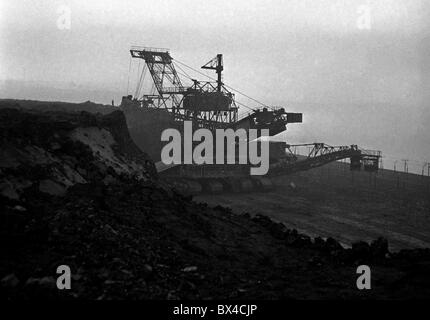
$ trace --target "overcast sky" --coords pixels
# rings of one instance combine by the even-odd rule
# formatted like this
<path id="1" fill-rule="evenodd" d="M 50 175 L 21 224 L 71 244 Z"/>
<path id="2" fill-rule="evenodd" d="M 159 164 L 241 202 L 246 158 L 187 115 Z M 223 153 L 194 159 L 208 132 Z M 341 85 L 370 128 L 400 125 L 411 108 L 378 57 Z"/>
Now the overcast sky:
<path id="1" fill-rule="evenodd" d="M 353 143 L 380 150 L 393 157 L 430 161 L 430 110 L 429 106 L 430 66 L 430 2 L 423 0 L 386 0 L 366 1 L 362 0 L 196 1 L 187 0 L 151 1 L 79 1 L 29 1 L 1 0 L 0 5 L 0 80 L 44 81 L 64 87 L 82 86 L 88 89 L 106 90 L 106 100 L 99 102 L 119 101 L 121 95 L 126 93 L 129 63 L 129 47 L 133 44 L 169 48 L 174 58 L 198 68 L 218 53 L 224 53 L 224 79 L 226 83 L 270 105 L 283 105 L 292 111 L 304 112 L 305 124 L 292 126 L 288 139 L 300 142 L 322 141 L 334 144 Z M 71 10 L 71 29 L 62 29 L 57 26 L 63 5 Z M 239 100 L 253 107 L 258 105 L 237 95 Z M 97 99 L 77 95 L 73 100 L 77 101 Z M 40 98 L 33 91 L 27 98 Z M 3 97 L 10 97 L 2 90 Z"/>

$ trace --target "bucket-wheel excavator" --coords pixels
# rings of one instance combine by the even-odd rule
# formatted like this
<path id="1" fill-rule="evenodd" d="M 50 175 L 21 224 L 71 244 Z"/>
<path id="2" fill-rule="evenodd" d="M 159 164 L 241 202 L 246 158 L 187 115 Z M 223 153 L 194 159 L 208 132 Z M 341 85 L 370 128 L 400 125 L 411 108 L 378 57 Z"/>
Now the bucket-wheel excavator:
<path id="1" fill-rule="evenodd" d="M 270 138 L 286 130 L 287 123 L 302 123 L 302 113 L 286 112 L 284 107 L 269 107 L 265 105 L 259 108 L 251 108 L 237 101 L 233 92 L 244 94 L 223 83 L 222 71 L 224 70 L 222 53 L 201 67 L 203 69 L 215 70 L 217 77 L 209 79 L 213 81 L 199 81 L 190 77 L 184 68 L 188 68 L 199 74 L 207 76 L 198 70 L 172 58 L 168 49 L 140 47 L 132 47 L 130 51 L 131 59 L 144 60 L 137 85 L 135 96 L 129 95 L 123 97 L 121 107 L 126 115 L 130 133 L 138 146 L 147 152 L 155 161 L 159 177 L 184 192 L 193 194 L 204 192 L 267 190 L 272 188 L 272 177 L 286 175 L 324 165 L 330 162 L 349 158 L 350 170 L 378 171 L 382 152 L 361 149 L 357 145 L 343 146 L 330 146 L 323 143 L 291 144 L 281 141 L 271 141 Z M 183 132 L 184 121 L 190 121 L 194 129 L 204 128 L 214 131 L 218 129 L 258 129 L 268 129 L 269 135 L 270 166 L 266 176 L 251 176 L 249 172 L 250 164 L 164 164 L 160 157 L 162 147 L 161 134 L 165 129 L 173 128 Z M 307 156 L 297 156 L 291 149 L 306 145 L 310 150 Z M 144 83 L 149 70 L 151 90 L 145 92 Z M 238 115 L 239 106 L 249 109 L 249 112 Z M 179 73 L 189 81 L 191 85 L 184 85 Z"/>

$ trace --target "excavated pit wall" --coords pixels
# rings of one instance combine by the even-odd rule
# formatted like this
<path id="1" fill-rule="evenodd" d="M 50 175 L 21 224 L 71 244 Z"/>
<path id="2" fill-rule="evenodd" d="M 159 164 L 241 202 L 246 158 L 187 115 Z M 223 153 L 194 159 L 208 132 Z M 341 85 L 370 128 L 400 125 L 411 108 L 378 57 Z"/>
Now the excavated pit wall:
<path id="1" fill-rule="evenodd" d="M 2 108 L 0 104 L 0 253 L 0 298 L 13 299 L 34 298 L 79 299 L 214 299 L 357 298 L 421 298 L 429 296 L 429 277 L 430 253 L 428 249 L 406 250 L 390 255 L 387 240 L 379 239 L 370 243 L 360 242 L 345 250 L 335 239 L 310 238 L 260 215 L 251 219 L 248 214 L 238 215 L 223 207 L 211 208 L 162 187 L 157 183 L 154 165 L 147 155 L 137 148 L 129 136 L 124 116 L 120 111 L 103 116 L 87 113 L 41 112 Z M 356 267 L 360 264 L 370 264 L 375 287 L 365 295 L 355 287 Z M 69 265 L 73 271 L 73 290 L 65 293 L 55 287 L 56 267 L 65 264 Z"/>
<path id="2" fill-rule="evenodd" d="M 59 112 L 51 111 L 41 112 L 29 110 L 9 109 L 0 109 L 0 194 L 4 197 L 11 199 L 20 200 L 26 191 L 33 190 L 52 195 L 61 196 L 72 186 L 86 184 L 110 184 L 121 178 L 127 177 L 141 181 L 156 180 L 156 170 L 150 158 L 136 146 L 130 137 L 124 115 L 121 111 L 115 111 L 107 115 L 93 114 L 86 112 Z"/>

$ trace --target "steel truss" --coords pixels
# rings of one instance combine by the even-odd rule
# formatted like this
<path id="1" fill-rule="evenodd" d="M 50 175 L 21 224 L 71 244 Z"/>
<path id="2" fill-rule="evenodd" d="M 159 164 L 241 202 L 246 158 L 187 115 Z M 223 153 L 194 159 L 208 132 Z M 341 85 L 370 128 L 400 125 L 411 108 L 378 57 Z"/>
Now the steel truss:
<path id="1" fill-rule="evenodd" d="M 142 106 L 148 106 L 158 108 L 164 108 L 173 114 L 175 119 L 180 121 L 187 120 L 192 120 L 197 127 L 203 127 L 211 129 L 221 128 L 225 128 L 231 123 L 237 121 L 238 115 L 238 110 L 234 98 L 234 94 L 229 91 L 221 82 L 201 82 L 194 79 L 192 87 L 185 87 L 182 83 L 175 68 L 172 57 L 167 49 L 140 47 L 132 47 L 130 51 L 131 57 L 144 60 L 152 77 L 158 95 L 154 95 L 144 94 L 140 102 Z M 184 99 L 188 96 L 202 94 L 214 93 L 219 92 L 229 99 L 230 105 L 227 110 L 196 110 L 184 107 Z M 222 56 L 218 55 L 215 60 L 212 60 L 203 67 L 207 69 L 213 69 L 217 71 L 219 80 L 221 80 L 222 62 Z M 215 63 L 220 61 L 221 65 Z"/>

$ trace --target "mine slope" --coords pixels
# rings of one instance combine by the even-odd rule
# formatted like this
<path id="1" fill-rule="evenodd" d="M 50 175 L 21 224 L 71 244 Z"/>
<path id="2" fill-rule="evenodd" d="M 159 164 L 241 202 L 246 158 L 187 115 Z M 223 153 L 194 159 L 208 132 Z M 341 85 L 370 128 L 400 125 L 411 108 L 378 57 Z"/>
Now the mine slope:
<path id="1" fill-rule="evenodd" d="M 203 299 L 225 298 L 230 299 L 326 299 L 331 298 L 376 299 L 428 298 L 430 291 L 430 249 L 402 250 L 396 253 L 389 253 L 387 240 L 381 238 L 370 242 L 356 242 L 348 250 L 332 238 L 311 238 L 261 215 L 236 214 L 227 208 L 197 203 L 165 187 L 159 182 L 152 162 L 130 139 L 123 114 L 117 111 L 106 115 L 77 112 L 24 110 L 19 108 L 0 108 L 0 124 L 2 159 L 0 163 L 1 191 L 0 235 L 1 239 L 0 292 L 2 299 Z M 372 290 L 359 291 L 356 286 L 356 267 L 365 263 L 372 268 Z M 72 269 L 72 290 L 56 290 L 56 267 L 67 264 Z"/>
<path id="2" fill-rule="evenodd" d="M 230 194 L 226 193 L 196 196 L 195 200 L 214 205 L 221 205 L 231 208 L 235 213 L 247 212 L 253 215 L 263 213 L 276 221 L 282 222 L 289 228 L 294 228 L 311 236 L 332 237 L 349 247 L 353 242 L 362 240 L 369 241 L 381 236 L 388 239 L 391 251 L 406 249 L 430 247 L 430 177 L 401 173 L 383 169 L 375 173 L 350 171 L 348 163 L 334 162 L 321 167 L 274 179 L 275 187 L 271 192 L 254 192 Z"/>

